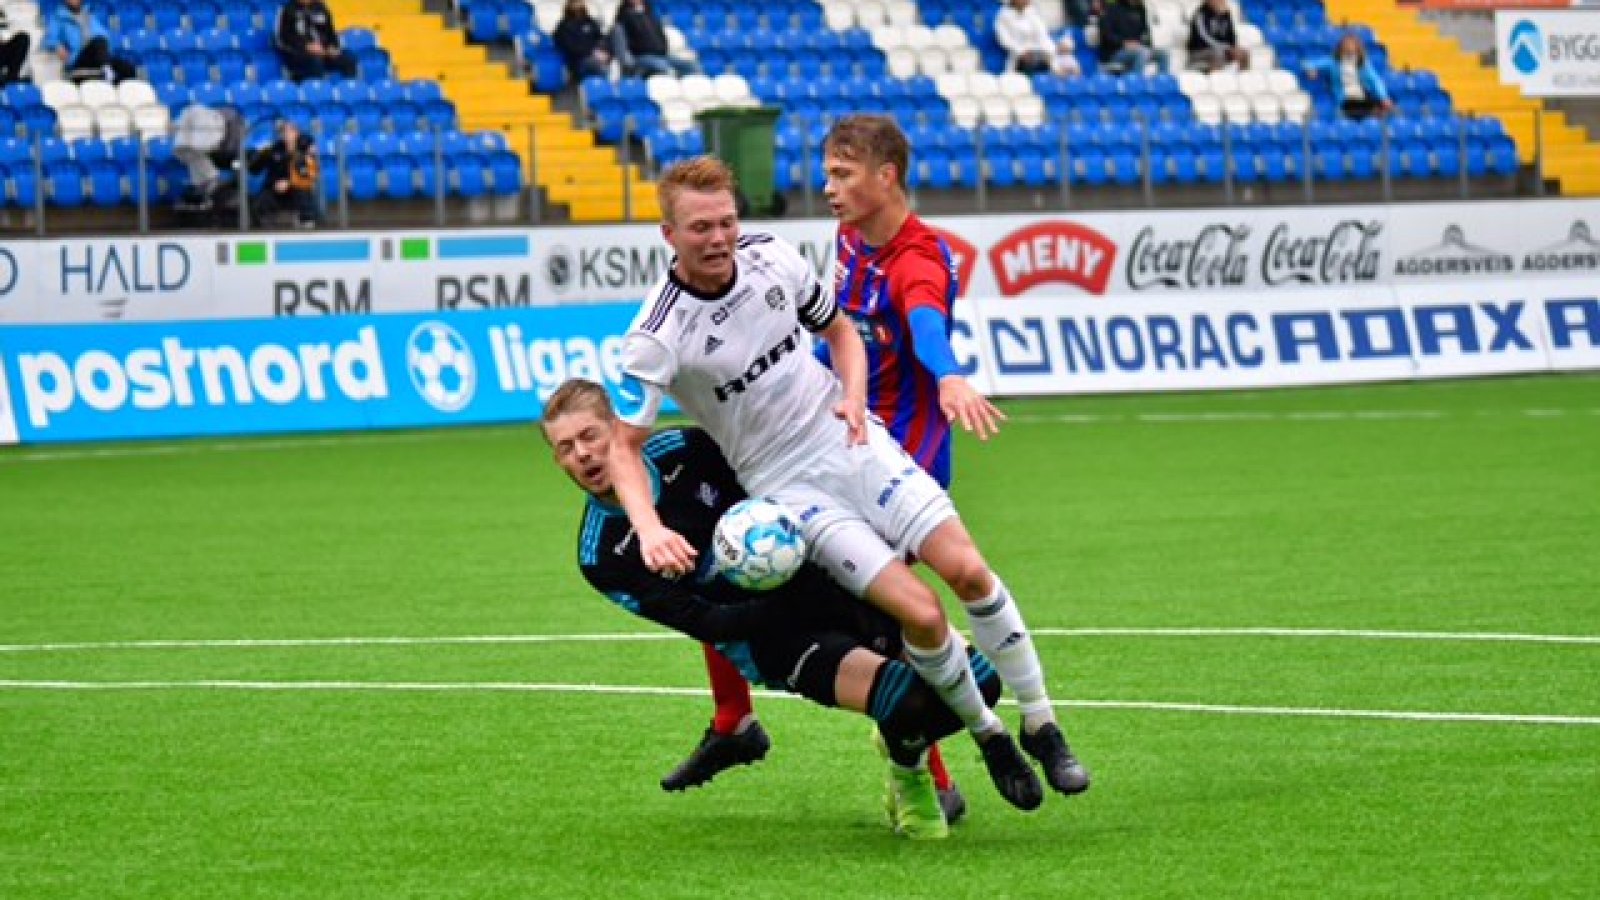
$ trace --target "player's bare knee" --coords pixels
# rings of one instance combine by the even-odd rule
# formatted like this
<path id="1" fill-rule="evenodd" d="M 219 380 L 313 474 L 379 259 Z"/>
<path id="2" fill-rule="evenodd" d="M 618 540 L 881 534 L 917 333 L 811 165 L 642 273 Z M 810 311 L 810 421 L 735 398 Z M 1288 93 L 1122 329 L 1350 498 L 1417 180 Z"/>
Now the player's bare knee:
<path id="1" fill-rule="evenodd" d="M 911 643 L 924 648 L 936 647 L 943 644 L 949 631 L 949 622 L 935 594 L 919 584 L 922 590 L 906 598 L 907 602 L 902 605 L 899 620 L 906 637 Z"/>
<path id="2" fill-rule="evenodd" d="M 943 574 L 948 585 L 964 603 L 972 603 L 988 597 L 993 592 L 993 579 L 991 571 L 983 558 L 975 550 L 961 555 Z"/>

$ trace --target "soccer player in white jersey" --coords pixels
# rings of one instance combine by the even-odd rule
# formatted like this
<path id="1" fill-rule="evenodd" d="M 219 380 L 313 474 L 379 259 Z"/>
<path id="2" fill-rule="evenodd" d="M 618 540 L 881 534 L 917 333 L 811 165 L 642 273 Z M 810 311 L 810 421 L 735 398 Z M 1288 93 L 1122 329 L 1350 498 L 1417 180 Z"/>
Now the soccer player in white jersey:
<path id="1" fill-rule="evenodd" d="M 767 234 L 740 235 L 731 172 L 719 160 L 701 156 L 669 167 L 659 182 L 664 237 L 677 253 L 669 271 L 650 293 L 625 339 L 618 414 L 609 461 L 614 488 L 637 532 L 644 564 L 669 576 L 688 575 L 704 565 L 688 541 L 663 525 L 652 504 L 653 491 L 641 450 L 664 398 L 670 396 L 717 441 L 749 495 L 770 497 L 798 512 L 812 558 L 847 589 L 895 617 L 902 629 L 909 662 L 973 733 L 999 793 L 1020 809 L 1034 809 L 1043 799 L 1042 786 L 1003 723 L 983 702 L 959 635 L 951 628 L 936 594 L 901 560 L 914 552 L 967 603 L 997 610 L 993 616 L 972 619 L 975 641 L 1007 682 L 1027 684 L 1044 679 L 1027 630 L 957 516 L 949 497 L 865 410 L 865 350 L 859 335 L 795 248 Z M 1050 773 L 1071 757 L 1063 741 L 1028 744 Z M 808 331 L 827 340 L 838 379 L 809 352 Z"/>

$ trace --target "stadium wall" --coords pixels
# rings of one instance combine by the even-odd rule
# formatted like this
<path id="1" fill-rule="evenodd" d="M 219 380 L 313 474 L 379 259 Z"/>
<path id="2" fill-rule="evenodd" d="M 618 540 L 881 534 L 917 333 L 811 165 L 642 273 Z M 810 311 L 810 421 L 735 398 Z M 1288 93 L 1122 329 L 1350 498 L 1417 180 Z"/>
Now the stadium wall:
<path id="1" fill-rule="evenodd" d="M 473 232 L 40 240 L 0 244 L 0 444 L 528 421 L 560 380 L 579 374 L 615 384 L 621 339 L 634 305 L 671 259 L 654 226 Z M 1600 247 L 1590 225 L 1600 225 L 1600 201 L 1529 202 L 940 218 L 964 286 L 955 339 L 958 357 L 983 389 L 1001 395 L 1258 387 L 1600 368 Z M 826 276 L 833 223 L 817 220 L 753 225 L 787 236 Z"/>

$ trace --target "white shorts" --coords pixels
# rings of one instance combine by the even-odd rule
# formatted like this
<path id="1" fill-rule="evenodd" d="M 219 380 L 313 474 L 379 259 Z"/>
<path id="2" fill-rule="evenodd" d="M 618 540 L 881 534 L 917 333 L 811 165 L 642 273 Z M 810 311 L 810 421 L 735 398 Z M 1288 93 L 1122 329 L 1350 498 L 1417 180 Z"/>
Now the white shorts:
<path id="1" fill-rule="evenodd" d="M 838 451 L 810 463 L 796 476 L 765 494 L 798 514 L 807 544 L 809 560 L 823 567 L 841 585 L 859 597 L 887 565 L 916 551 L 940 524 L 958 515 L 946 491 L 906 453 L 880 423 L 869 422 L 867 445 L 839 447 Z"/>

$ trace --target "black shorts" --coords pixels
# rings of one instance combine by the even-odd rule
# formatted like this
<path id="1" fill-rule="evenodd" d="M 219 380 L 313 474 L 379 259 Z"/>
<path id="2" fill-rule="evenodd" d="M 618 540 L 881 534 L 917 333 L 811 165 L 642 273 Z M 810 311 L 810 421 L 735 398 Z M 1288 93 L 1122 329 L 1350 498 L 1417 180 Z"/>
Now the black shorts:
<path id="1" fill-rule="evenodd" d="M 897 658 L 903 650 L 899 626 L 892 618 L 864 602 L 842 593 L 838 596 L 813 597 L 798 628 L 748 642 L 752 660 L 766 684 L 781 687 L 825 706 L 836 706 L 835 685 L 841 661 L 854 649 L 864 648 L 886 658 Z"/>

